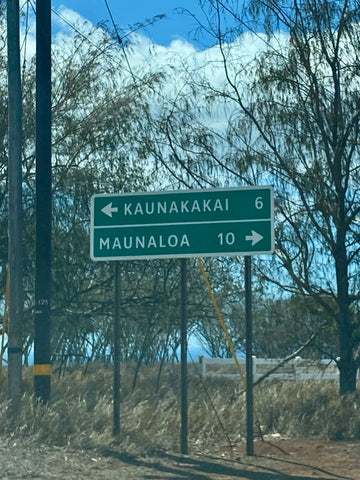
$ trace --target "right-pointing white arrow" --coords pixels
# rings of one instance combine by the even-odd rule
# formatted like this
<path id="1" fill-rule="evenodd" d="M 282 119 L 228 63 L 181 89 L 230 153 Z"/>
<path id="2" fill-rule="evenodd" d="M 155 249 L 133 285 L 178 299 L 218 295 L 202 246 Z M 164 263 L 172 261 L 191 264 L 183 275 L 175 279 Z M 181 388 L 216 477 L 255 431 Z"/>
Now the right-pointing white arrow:
<path id="1" fill-rule="evenodd" d="M 246 237 L 246 241 L 252 241 L 252 246 L 253 246 L 263 239 L 263 236 L 253 230 L 251 231 L 251 235 L 247 235 Z"/>
<path id="2" fill-rule="evenodd" d="M 112 214 L 118 212 L 118 207 L 112 207 L 112 202 L 101 209 L 102 212 L 111 217 L 112 217 Z"/>

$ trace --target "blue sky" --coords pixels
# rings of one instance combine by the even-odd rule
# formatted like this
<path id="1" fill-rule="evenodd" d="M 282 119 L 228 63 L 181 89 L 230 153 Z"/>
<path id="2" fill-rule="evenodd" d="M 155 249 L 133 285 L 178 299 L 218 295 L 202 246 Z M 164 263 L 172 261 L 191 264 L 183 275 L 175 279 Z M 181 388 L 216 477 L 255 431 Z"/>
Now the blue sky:
<path id="1" fill-rule="evenodd" d="M 164 13 L 166 17 L 157 21 L 154 25 L 150 25 L 147 29 L 139 32 L 151 38 L 153 42 L 162 45 L 167 46 L 174 40 L 181 38 L 197 45 L 201 47 L 201 39 L 195 41 L 197 24 L 190 15 L 180 14 L 179 10 L 183 9 L 187 9 L 201 18 L 202 13 L 197 0 L 132 0 L 125 2 L 117 0 L 107 0 L 107 1 L 116 24 L 127 29 L 126 27 L 145 22 L 148 19 Z M 104 21 L 108 21 L 111 26 L 109 13 L 106 4 L 105 0 L 52 0 L 53 8 L 60 11 L 64 8 L 70 9 L 78 13 L 83 17 L 89 20 L 94 24 Z"/>

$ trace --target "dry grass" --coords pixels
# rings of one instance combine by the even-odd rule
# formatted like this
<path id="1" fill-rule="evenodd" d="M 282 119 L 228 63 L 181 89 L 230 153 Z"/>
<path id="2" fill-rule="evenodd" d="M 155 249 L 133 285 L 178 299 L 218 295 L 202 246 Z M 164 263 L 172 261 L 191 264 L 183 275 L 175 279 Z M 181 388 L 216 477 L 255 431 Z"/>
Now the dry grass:
<path id="1" fill-rule="evenodd" d="M 50 406 L 35 406 L 32 390 L 32 376 L 30 368 L 24 372 L 24 393 L 22 414 L 15 429 L 10 425 L 4 385 L 0 394 L 2 398 L 0 405 L 0 435 L 59 446 L 68 445 L 85 448 L 103 448 L 115 443 L 112 434 L 112 370 L 95 364 L 85 376 L 83 368 L 75 369 L 58 378 L 54 377 L 52 383 L 52 401 Z M 263 434 L 279 434 L 289 438 L 310 437 L 329 439 L 360 440 L 360 392 L 340 399 L 337 385 L 330 382 L 289 382 L 267 383 L 255 389 L 255 406 Z M 119 440 L 124 449 L 139 452 L 153 452 L 161 450 L 178 450 L 180 433 L 180 365 L 167 365 L 162 374 L 161 381 L 157 389 L 158 365 L 144 366 L 140 374 L 136 389 L 132 392 L 131 388 L 134 371 L 133 365 L 124 365 L 122 372 L 121 435 Z M 189 444 L 192 451 L 218 452 L 245 439 L 245 397 L 239 382 L 219 379 L 202 382 L 196 372 L 190 369 L 188 390 L 189 396 Z"/>

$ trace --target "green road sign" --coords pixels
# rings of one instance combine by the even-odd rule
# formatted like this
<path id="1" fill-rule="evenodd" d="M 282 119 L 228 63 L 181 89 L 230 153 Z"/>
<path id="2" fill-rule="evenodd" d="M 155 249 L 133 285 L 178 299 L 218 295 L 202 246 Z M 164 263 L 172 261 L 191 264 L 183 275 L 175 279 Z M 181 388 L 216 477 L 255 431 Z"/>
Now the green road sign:
<path id="1" fill-rule="evenodd" d="M 207 256 L 270 254 L 274 249 L 273 216 L 273 190 L 271 186 L 257 186 L 222 189 L 183 190 L 160 192 L 105 195 L 94 195 L 91 199 L 91 259 L 96 260 L 116 260 Z"/>

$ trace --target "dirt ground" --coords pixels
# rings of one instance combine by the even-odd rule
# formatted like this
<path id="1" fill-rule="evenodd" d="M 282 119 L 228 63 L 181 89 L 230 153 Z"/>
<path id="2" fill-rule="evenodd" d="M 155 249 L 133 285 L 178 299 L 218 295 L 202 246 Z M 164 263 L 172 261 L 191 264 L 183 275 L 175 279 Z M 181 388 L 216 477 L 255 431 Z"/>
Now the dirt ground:
<path id="1" fill-rule="evenodd" d="M 69 448 L 51 447 L 0 441 L 0 478 L 4 480 L 83 480 L 87 479 L 102 480 L 188 480 L 308 480 L 312 479 L 331 480 L 360 480 L 360 443 L 338 442 L 311 440 L 288 440 L 274 438 L 268 441 L 256 441 L 255 446 L 255 455 L 250 457 L 245 455 L 245 445 L 238 447 L 231 452 L 219 452 L 219 456 L 197 455 L 183 455 L 171 453 L 164 453 L 157 456 L 138 456 L 122 452 L 116 448 L 103 450 L 73 450 Z"/>

